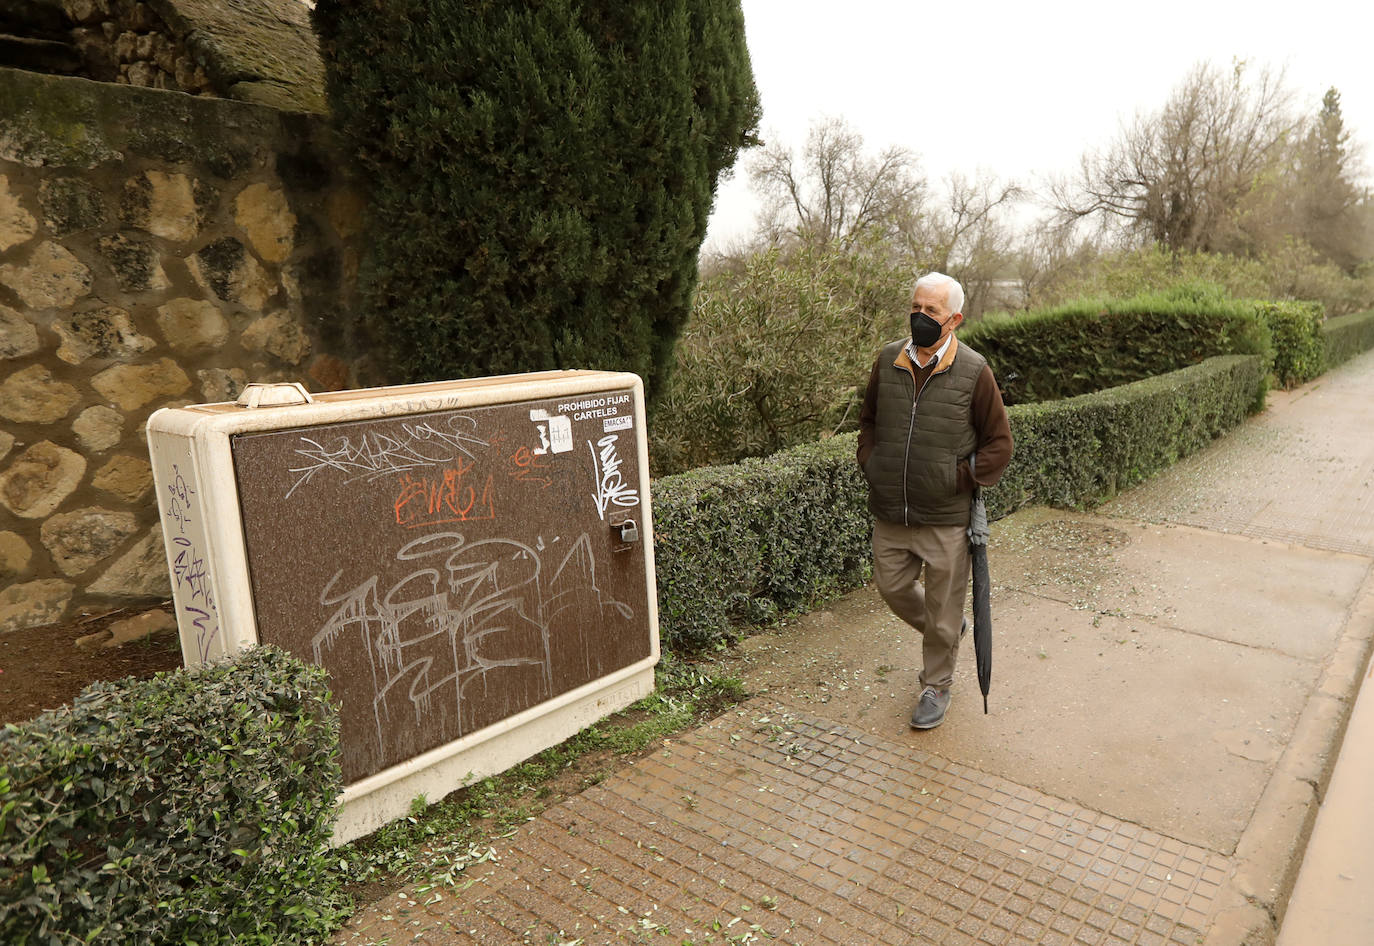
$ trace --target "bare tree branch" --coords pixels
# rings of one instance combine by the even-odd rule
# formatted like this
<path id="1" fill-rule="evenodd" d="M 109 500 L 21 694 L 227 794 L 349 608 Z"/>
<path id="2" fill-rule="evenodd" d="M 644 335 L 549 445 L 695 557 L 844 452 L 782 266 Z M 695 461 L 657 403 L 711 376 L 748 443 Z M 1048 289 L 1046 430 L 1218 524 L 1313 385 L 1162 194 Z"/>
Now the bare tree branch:
<path id="1" fill-rule="evenodd" d="M 1245 225 L 1252 196 L 1273 177 L 1288 158 L 1301 121 L 1294 117 L 1283 74 L 1262 70 L 1252 80 L 1244 62 L 1236 62 L 1228 74 L 1206 63 L 1194 68 L 1158 112 L 1138 116 L 1108 149 L 1084 154 L 1076 179 L 1053 181 L 1049 193 L 1061 221 L 1100 217 L 1175 250 L 1223 250 L 1239 248 L 1254 238 Z"/>

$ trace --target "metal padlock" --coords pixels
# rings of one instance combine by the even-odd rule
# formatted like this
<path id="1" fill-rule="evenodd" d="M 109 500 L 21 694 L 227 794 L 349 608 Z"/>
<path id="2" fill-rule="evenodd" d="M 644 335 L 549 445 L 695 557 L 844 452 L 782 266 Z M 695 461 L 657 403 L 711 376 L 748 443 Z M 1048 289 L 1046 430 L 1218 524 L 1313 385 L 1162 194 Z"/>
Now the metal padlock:
<path id="1" fill-rule="evenodd" d="M 633 519 L 628 519 L 619 524 L 619 529 L 620 541 L 626 543 L 632 543 L 639 541 L 639 534 L 636 523 Z"/>

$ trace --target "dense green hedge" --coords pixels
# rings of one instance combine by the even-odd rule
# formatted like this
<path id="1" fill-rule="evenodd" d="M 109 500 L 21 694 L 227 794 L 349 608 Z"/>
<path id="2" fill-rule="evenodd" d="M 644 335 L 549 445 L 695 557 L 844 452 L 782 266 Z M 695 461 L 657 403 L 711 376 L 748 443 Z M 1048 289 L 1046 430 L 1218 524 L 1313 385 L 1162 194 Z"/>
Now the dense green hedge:
<path id="1" fill-rule="evenodd" d="M 1273 375 L 1281 387 L 1290 388 L 1316 377 L 1326 370 L 1326 359 L 1321 330 L 1325 317 L 1324 307 L 1320 302 L 1298 301 L 1262 301 L 1252 303 L 1260 316 L 1269 327 L 1274 347 Z"/>
<path id="2" fill-rule="evenodd" d="M 10 946 L 47 944 L 288 943 L 314 940 L 338 924 L 341 898 L 337 876 L 326 869 L 326 851 L 341 781 L 336 714 L 329 708 L 324 672 L 266 646 L 249 651 L 234 662 L 161 674 L 149 680 L 94 684 L 68 706 L 0 731 L 0 941 Z"/>
<path id="3" fill-rule="evenodd" d="M 707 468 L 656 480 L 653 489 L 661 637 L 666 647 L 683 652 L 713 646 L 731 636 L 737 623 L 757 622 L 859 586 L 868 577 L 871 528 L 866 485 L 855 461 L 857 434 L 850 433 L 731 466 Z M 1049 404 L 1018 405 L 1008 410 L 1016 446 L 1013 460 L 997 488 L 988 492 L 990 514 L 1001 517 L 1028 503 L 1074 506 L 1096 503 L 1160 470 L 1241 422 L 1263 395 L 1263 362 L 1259 356 L 1222 356 L 1163 376 Z"/>
<path id="4" fill-rule="evenodd" d="M 1325 361 L 1328 367 L 1334 367 L 1374 347 L 1374 309 L 1329 320 L 1322 325 L 1321 332 Z"/>
<path id="5" fill-rule="evenodd" d="M 1082 300 L 1009 318 L 992 318 L 963 329 L 960 337 L 989 359 L 1010 404 L 1061 399 L 1161 375 L 1221 354 L 1251 354 L 1263 356 L 1275 381 L 1285 389 L 1319 376 L 1326 368 L 1326 347 L 1323 342 L 1324 307 L 1320 302 L 1239 300 L 1227 298 L 1220 288 L 1200 283 L 1127 298 Z"/>
<path id="6" fill-rule="evenodd" d="M 1273 362 L 1273 337 L 1268 323 L 1254 301 L 1226 299 L 1215 287 L 1199 286 L 1121 299 L 1086 300 L 1006 318 L 991 318 L 963 327 L 959 337 L 990 360 L 1008 405 L 1052 401 L 1103 390 L 1171 372 L 1219 355 L 1252 354 Z"/>
<path id="7" fill-rule="evenodd" d="M 661 637 L 668 648 L 681 651 L 700 650 L 728 638 L 737 622 L 759 622 L 862 585 L 870 567 L 868 545 L 869 523 L 862 476 L 854 460 L 854 434 L 807 444 L 767 457 L 660 478 L 653 485 L 656 560 Z"/>
<path id="8" fill-rule="evenodd" d="M 990 516 L 999 517 L 1026 505 L 1080 506 L 1098 503 L 1162 470 L 1241 423 L 1249 411 L 1259 408 L 1265 379 L 1259 356 L 1221 356 L 1174 372 L 1091 394 L 1043 404 L 1017 405 L 1009 410 L 1015 446 L 1013 460 L 997 486 L 986 493 Z"/>

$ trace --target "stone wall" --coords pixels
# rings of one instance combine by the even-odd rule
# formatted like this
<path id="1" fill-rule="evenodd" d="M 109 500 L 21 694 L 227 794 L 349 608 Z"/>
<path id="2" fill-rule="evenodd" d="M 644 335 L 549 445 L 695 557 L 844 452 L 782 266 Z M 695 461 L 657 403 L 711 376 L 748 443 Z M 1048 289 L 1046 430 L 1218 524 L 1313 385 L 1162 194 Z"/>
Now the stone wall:
<path id="1" fill-rule="evenodd" d="M 0 0 L 0 62 L 30 71 L 79 76 L 95 80 L 232 98 L 294 111 L 324 113 L 323 67 L 309 17 L 309 6 L 301 0 Z"/>
<path id="2" fill-rule="evenodd" d="M 161 406 L 233 399 L 247 381 L 299 380 L 317 392 L 372 383 L 350 313 L 364 201 L 337 170 L 341 165 L 321 118 L 236 101 L 0 69 L 0 631 L 62 620 L 86 611 L 167 598 L 170 592 L 146 449 L 145 420 Z"/>

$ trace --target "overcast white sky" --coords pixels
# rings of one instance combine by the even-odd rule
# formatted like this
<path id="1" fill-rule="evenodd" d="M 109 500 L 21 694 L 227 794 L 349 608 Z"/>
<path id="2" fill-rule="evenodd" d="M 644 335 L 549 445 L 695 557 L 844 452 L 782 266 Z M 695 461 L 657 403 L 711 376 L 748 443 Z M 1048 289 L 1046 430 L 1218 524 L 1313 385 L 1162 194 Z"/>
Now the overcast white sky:
<path id="1" fill-rule="evenodd" d="M 980 167 L 1031 186 L 1047 173 L 1072 172 L 1085 149 L 1107 145 L 1121 125 L 1138 112 L 1157 109 L 1194 64 L 1205 59 L 1226 67 L 1233 58 L 1287 70 L 1287 83 L 1303 112 L 1316 112 L 1328 87 L 1339 88 L 1346 125 L 1369 153 L 1374 137 L 1374 17 L 1367 0 L 1309 0 L 1297 3 L 1142 0 L 1136 3 L 1053 0 L 1037 3 L 1000 1 L 928 4 L 884 0 L 743 0 L 748 45 L 763 106 L 762 137 L 800 147 L 814 119 L 839 115 L 863 135 L 868 150 L 899 144 L 915 150 L 932 184 L 956 169 L 971 175 Z M 743 154 L 734 179 L 721 184 L 707 236 L 708 248 L 750 231 L 757 208 L 741 171 L 749 157 Z"/>

